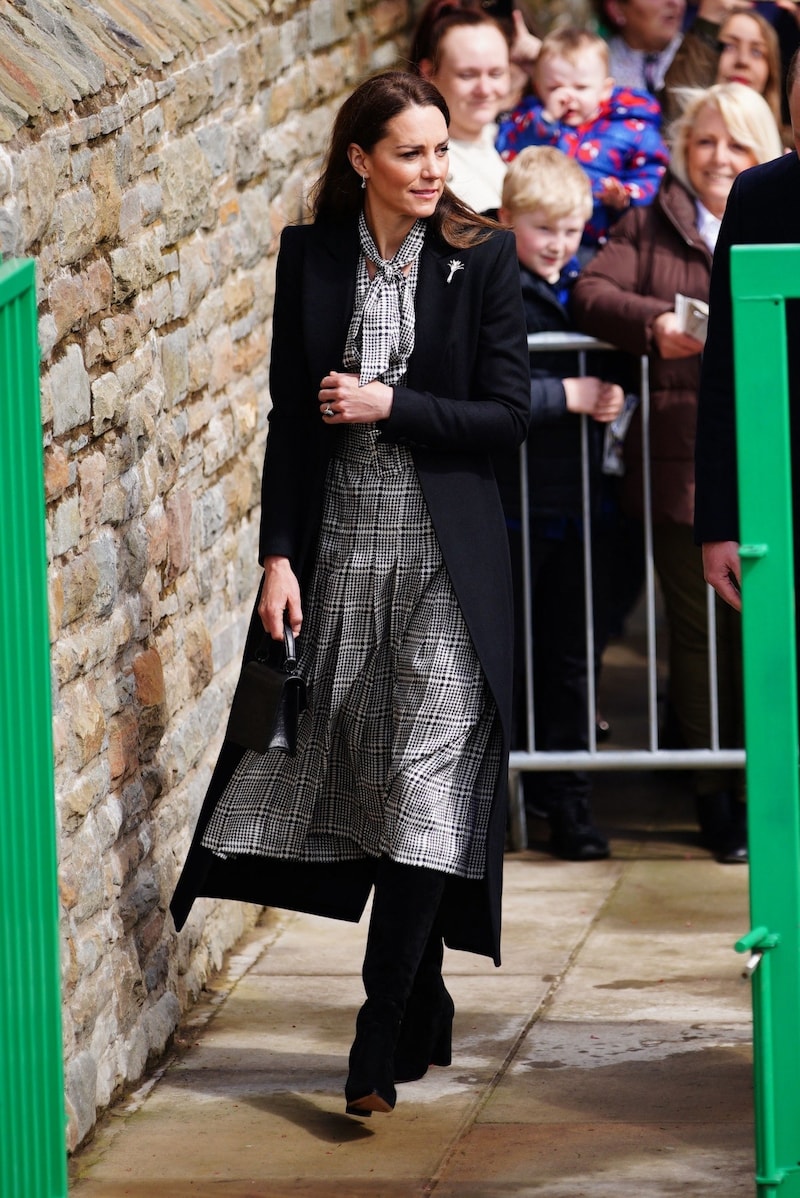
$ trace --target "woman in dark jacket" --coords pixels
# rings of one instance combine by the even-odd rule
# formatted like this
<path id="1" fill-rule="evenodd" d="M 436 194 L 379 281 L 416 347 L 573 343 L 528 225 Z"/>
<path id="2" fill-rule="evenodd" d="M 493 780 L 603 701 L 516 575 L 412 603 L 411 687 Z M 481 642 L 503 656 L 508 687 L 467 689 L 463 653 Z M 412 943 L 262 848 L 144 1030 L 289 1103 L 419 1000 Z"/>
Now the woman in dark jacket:
<path id="1" fill-rule="evenodd" d="M 347 1112 L 361 1116 L 394 1108 L 396 1081 L 422 1076 L 430 1063 L 449 1064 L 453 1005 L 441 978 L 442 944 L 488 955 L 498 962 L 512 656 L 511 588 L 505 529 L 489 455 L 522 442 L 529 414 L 526 340 L 513 239 L 462 205 L 447 189 L 447 107 L 433 85 L 406 73 L 386 72 L 359 86 L 337 115 L 326 166 L 313 197 L 314 225 L 284 230 L 278 264 L 270 384 L 273 403 L 263 479 L 260 556 L 265 572 L 246 656 L 252 653 L 260 625 L 277 641 L 286 615 L 301 639 L 299 669 L 308 682 L 309 709 L 300 719 L 297 756 L 239 750 L 226 740 L 171 909 L 179 927 L 197 894 L 234 898 L 358 920 L 373 883 L 375 892 L 363 971 L 367 1000 L 359 1014 L 346 1087 Z"/>
<path id="2" fill-rule="evenodd" d="M 762 96 L 740 84 L 723 84 L 693 94 L 673 133 L 672 165 L 651 208 L 630 211 L 616 226 L 608 244 L 580 276 L 573 293 L 573 311 L 578 328 L 613 342 L 632 355 L 650 355 L 650 447 L 654 556 L 669 624 L 670 701 L 686 745 L 692 749 L 710 746 L 706 592 L 699 553 L 693 541 L 695 427 L 702 340 L 688 333 L 675 311 L 677 295 L 707 302 L 713 248 L 730 187 L 741 170 L 780 155 L 781 144 L 772 114 Z M 734 791 L 735 782 L 721 770 L 698 771 L 695 781 L 699 821 L 705 842 L 722 862 L 746 861 L 743 806 Z M 738 663 L 738 626 L 735 615 L 721 604 L 718 616 L 720 744 L 741 744 L 741 705 Z M 635 417 L 626 442 L 625 496 L 630 512 L 642 514 L 641 418 Z"/>

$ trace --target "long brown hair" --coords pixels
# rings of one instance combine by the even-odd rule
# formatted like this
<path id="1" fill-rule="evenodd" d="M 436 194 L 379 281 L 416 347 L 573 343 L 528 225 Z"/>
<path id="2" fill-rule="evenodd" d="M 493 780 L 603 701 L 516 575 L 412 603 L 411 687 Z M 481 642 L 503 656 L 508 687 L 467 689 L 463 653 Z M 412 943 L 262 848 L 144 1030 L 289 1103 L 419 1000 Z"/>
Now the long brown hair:
<path id="1" fill-rule="evenodd" d="M 431 83 L 414 74 L 393 70 L 373 75 L 359 85 L 341 107 L 335 119 L 325 164 L 321 175 L 311 192 L 310 205 L 315 221 L 345 222 L 355 220 L 364 204 L 360 177 L 351 165 L 348 155 L 348 147 L 354 143 L 369 153 L 385 135 L 390 121 L 411 107 L 436 107 L 449 127 L 449 111 L 442 95 Z M 445 186 L 437 207 L 427 223 L 446 243 L 456 248 L 466 248 L 486 239 L 498 224 L 475 212 L 461 201 Z"/>
<path id="2" fill-rule="evenodd" d="M 762 37 L 767 49 L 768 76 L 762 93 L 772 112 L 779 128 L 782 124 L 781 105 L 781 68 L 780 45 L 776 31 L 770 23 L 757 11 L 739 5 L 726 11 L 720 23 L 718 41 L 720 53 L 723 47 L 724 35 L 723 30 L 734 16 L 745 16 L 754 22 Z"/>

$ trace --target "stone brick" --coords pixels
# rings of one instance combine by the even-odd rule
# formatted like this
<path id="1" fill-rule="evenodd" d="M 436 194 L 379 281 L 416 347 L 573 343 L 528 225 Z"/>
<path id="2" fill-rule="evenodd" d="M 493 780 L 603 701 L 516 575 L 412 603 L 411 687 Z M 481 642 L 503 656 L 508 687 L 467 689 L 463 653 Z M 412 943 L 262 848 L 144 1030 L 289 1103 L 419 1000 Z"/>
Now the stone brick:
<path id="1" fill-rule="evenodd" d="M 349 29 L 349 17 L 345 0 L 311 0 L 309 7 L 309 31 L 311 48 L 316 50 L 326 48 L 335 41 L 347 36 Z"/>
<path id="2" fill-rule="evenodd" d="M 184 489 L 172 492 L 165 504 L 168 526 L 169 568 L 169 577 L 173 578 L 187 570 L 192 563 L 192 500 L 189 491 Z"/>
<path id="3" fill-rule="evenodd" d="M 111 782 L 115 783 L 134 774 L 139 765 L 138 740 L 138 721 L 134 712 L 129 710 L 120 713 L 111 719 L 108 729 L 108 761 Z"/>
<path id="4" fill-rule="evenodd" d="M 48 516 L 49 538 L 49 551 L 52 557 L 59 557 L 66 553 L 77 545 L 80 538 L 80 522 L 79 503 L 77 495 L 71 495 L 60 500 L 57 505 Z"/>
<path id="5" fill-rule="evenodd" d="M 213 281 L 213 270 L 210 260 L 208 244 L 198 236 L 180 245 L 179 253 L 179 279 L 184 299 L 180 314 L 185 317 L 195 310 L 207 292 Z"/>
<path id="6" fill-rule="evenodd" d="M 89 253 L 95 244 L 94 229 L 97 212 L 97 205 L 91 190 L 85 183 L 71 191 L 63 194 L 56 199 L 53 221 L 58 233 L 59 259 L 62 266 L 76 262 Z"/>
<path id="7" fill-rule="evenodd" d="M 101 509 L 106 472 L 106 457 L 99 451 L 83 459 L 78 466 L 79 496 L 82 531 L 87 532 L 93 527 Z"/>
<path id="8" fill-rule="evenodd" d="M 138 344 L 140 339 L 139 327 L 135 317 L 123 312 L 118 315 L 108 317 L 102 320 L 99 327 L 102 343 L 102 353 L 106 362 L 114 362 L 132 352 Z"/>
<path id="9" fill-rule="evenodd" d="M 173 75 L 172 82 L 174 86 L 168 99 L 165 99 L 163 106 L 167 124 L 171 128 L 179 129 L 194 122 L 211 108 L 214 94 L 212 65 L 206 61 L 193 64 Z"/>
<path id="10" fill-rule="evenodd" d="M 85 766 L 99 755 L 106 729 L 103 712 L 94 695 L 83 685 L 73 691 L 67 703 L 67 708 L 72 725 L 72 731 L 78 752 L 77 763 L 79 767 Z"/>
<path id="11" fill-rule="evenodd" d="M 13 197 L 5 200 L 3 205 L 0 209 L 0 255 L 5 258 L 18 256 L 24 252 L 25 248 L 18 201 Z"/>
<path id="12" fill-rule="evenodd" d="M 223 120 L 207 126 L 197 132 L 197 141 L 207 160 L 212 178 L 217 178 L 228 170 L 232 159 L 233 139 L 233 132 L 228 122 Z"/>
<path id="13" fill-rule="evenodd" d="M 213 676 L 213 667 L 212 644 L 207 628 L 200 618 L 196 618 L 187 628 L 185 644 L 185 654 L 189 671 L 191 691 L 193 695 L 199 695 L 208 685 L 211 681 Z"/>
<path id="14" fill-rule="evenodd" d="M 149 566 L 159 565 L 167 559 L 169 527 L 167 516 L 160 501 L 151 506 L 145 517 L 145 525 L 147 536 L 147 558 Z"/>
<path id="15" fill-rule="evenodd" d="M 205 475 L 212 475 L 227 461 L 233 456 L 236 447 L 233 441 L 233 425 L 230 413 L 213 417 L 208 426 L 207 441 L 203 455 L 203 466 Z"/>
<path id="16" fill-rule="evenodd" d="M 95 436 L 99 435 L 103 428 L 116 422 L 121 414 L 123 405 L 123 392 L 117 374 L 110 372 L 99 377 L 91 384 L 93 431 Z"/>
<path id="17" fill-rule="evenodd" d="M 152 230 L 146 234 L 111 252 L 111 268 L 113 275 L 113 285 L 114 299 L 117 303 L 153 285 L 161 278 L 164 268 L 162 262 L 160 236 Z"/>
<path id="18" fill-rule="evenodd" d="M 62 624 L 67 625 L 84 615 L 92 605 L 98 579 L 97 565 L 88 554 L 82 554 L 68 563 L 61 570 L 61 579 L 63 599 Z"/>
<path id="19" fill-rule="evenodd" d="M 371 8 L 370 15 L 371 34 L 377 39 L 381 39 L 393 33 L 402 33 L 408 17 L 408 7 L 407 0 L 381 0 Z"/>
<path id="20" fill-rule="evenodd" d="M 14 176 L 11 157 L 4 148 L 0 145 L 0 199 L 11 193 Z"/>
<path id="21" fill-rule="evenodd" d="M 55 321 L 50 313 L 42 313 L 39 318 L 38 325 L 38 339 L 41 361 L 46 363 L 59 339 Z M 43 422 L 53 418 L 51 413 L 47 416 L 43 416 Z"/>
<path id="22" fill-rule="evenodd" d="M 50 641 L 53 642 L 59 634 L 62 624 L 64 600 L 62 579 L 59 574 L 49 580 L 48 587 L 48 614 Z"/>
<path id="23" fill-rule="evenodd" d="M 90 770 L 84 772 L 72 787 L 57 796 L 62 818 L 73 826 L 87 815 L 106 796 L 111 778 L 108 768 L 104 763 L 100 763 Z M 62 878 L 62 902 L 73 908 L 77 901 L 78 894 Z"/>
<path id="24" fill-rule="evenodd" d="M 16 189 L 20 202 L 20 223 L 25 246 L 30 246 L 41 239 L 49 228 L 55 207 L 56 173 L 51 144 L 46 140 L 30 148 L 17 159 Z"/>
<path id="25" fill-rule="evenodd" d="M 245 113 L 237 122 L 234 128 L 235 146 L 233 158 L 233 169 L 237 183 L 246 183 L 263 173 L 266 167 L 261 152 L 261 139 L 262 121 L 259 113 Z"/>
<path id="26" fill-rule="evenodd" d="M 163 669 L 160 657 L 156 649 L 147 649 L 134 659 L 132 667 L 135 679 L 137 700 L 143 706 L 154 706 L 165 702 L 164 679 Z"/>
<path id="27" fill-rule="evenodd" d="M 97 243 L 107 240 L 115 236 L 118 230 L 122 196 L 122 191 L 118 174 L 120 147 L 127 147 L 124 139 L 117 143 L 110 139 L 93 152 L 90 174 L 90 186 L 96 203 L 95 220 L 93 230 L 93 240 Z"/>
<path id="28" fill-rule="evenodd" d="M 89 380 L 80 347 L 75 344 L 68 346 L 63 357 L 51 365 L 48 372 L 48 381 L 53 404 L 53 432 L 55 436 L 60 436 L 88 422 L 91 414 L 91 394 Z"/>
<path id="29" fill-rule="evenodd" d="M 103 530 L 90 544 L 89 551 L 96 566 L 97 580 L 94 594 L 93 609 L 95 616 L 102 618 L 112 614 L 118 597 L 117 558 L 117 547 L 115 539 L 107 530 Z"/>
<path id="30" fill-rule="evenodd" d="M 45 491 L 48 501 L 59 497 L 72 482 L 70 460 L 65 448 L 54 442 L 45 449 L 44 460 L 44 469 Z"/>
<path id="31" fill-rule="evenodd" d="M 165 146 L 160 158 L 159 178 L 163 191 L 163 219 L 166 237 L 165 242 L 168 246 L 193 232 L 203 221 L 209 204 L 212 176 L 210 166 L 195 137 L 186 136 Z"/>

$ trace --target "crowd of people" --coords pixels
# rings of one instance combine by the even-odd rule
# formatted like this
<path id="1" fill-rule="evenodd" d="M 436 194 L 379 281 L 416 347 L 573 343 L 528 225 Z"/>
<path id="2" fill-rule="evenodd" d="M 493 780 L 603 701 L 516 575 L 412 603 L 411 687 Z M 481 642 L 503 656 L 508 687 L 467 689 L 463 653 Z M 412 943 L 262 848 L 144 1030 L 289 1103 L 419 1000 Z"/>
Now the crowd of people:
<path id="1" fill-rule="evenodd" d="M 670 703 L 684 744 L 708 744 L 703 577 L 692 538 L 693 456 L 703 332 L 678 312 L 677 295 L 701 311 L 727 196 L 744 169 L 780 158 L 785 140 L 774 93 L 776 41 L 746 9 L 722 13 L 719 0 L 703 0 L 688 24 L 684 0 L 602 0 L 602 30 L 558 29 L 539 39 L 517 14 L 497 16 L 478 0 L 431 0 L 421 14 L 407 65 L 362 82 L 338 111 L 322 173 L 311 195 L 312 222 L 283 230 L 277 269 L 270 382 L 272 404 L 262 486 L 259 587 L 244 656 L 246 665 L 281 643 L 287 623 L 299 640 L 297 668 L 308 688 L 294 748 L 247 749 L 226 736 L 171 907 L 178 930 L 198 895 L 223 897 L 357 921 L 374 891 L 362 973 L 367 998 L 358 1014 L 345 1091 L 347 1113 L 362 1117 L 394 1109 L 398 1083 L 450 1062 L 453 1003 L 442 978 L 443 944 L 499 962 L 508 753 L 520 737 L 519 641 L 523 511 L 518 474 L 521 445 L 527 456 L 537 739 L 544 749 L 580 749 L 587 743 L 587 655 L 583 611 L 583 538 L 598 531 L 600 575 L 616 571 L 614 522 L 639 516 L 638 472 L 640 432 L 629 367 L 638 354 L 651 357 L 654 541 L 670 632 Z M 610 845 L 593 821 L 588 777 L 579 771 L 551 771 L 538 777 L 529 799 L 550 823 L 553 853 L 571 861 L 608 857 Z M 706 845 L 723 862 L 746 861 L 743 797 L 729 777 L 705 772 L 697 781 L 698 817 Z M 528 332 L 577 330 L 600 335 L 622 353 L 583 374 L 572 357 L 528 355 Z M 723 736 L 736 744 L 739 716 L 736 612 L 721 622 L 719 657 L 724 684 Z M 605 471 L 605 430 L 633 411 L 622 482 Z M 591 496 L 587 529 L 580 482 L 581 418 L 588 421 Z M 600 605 L 596 642 L 601 650 L 611 622 Z M 709 552 L 732 587 L 732 558 Z M 667 94 L 677 115 L 663 118 Z"/>
<path id="2" fill-rule="evenodd" d="M 642 559 L 628 537 L 615 538 L 613 524 L 642 520 L 641 416 L 635 410 L 623 448 L 624 477 L 603 479 L 603 427 L 636 402 L 638 385 L 629 364 L 643 354 L 650 356 L 653 550 L 670 637 L 665 737 L 685 748 L 711 745 L 706 596 L 700 554 L 693 542 L 694 441 L 702 336 L 676 308 L 679 295 L 699 310 L 706 304 L 715 242 L 731 183 L 744 168 L 779 157 L 791 140 L 781 100 L 787 56 L 800 38 L 794 5 L 772 6 L 782 37 L 761 10 L 709 0 L 688 14 L 684 0 L 598 0 L 596 29 L 560 26 L 526 49 L 527 85 L 510 91 L 509 72 L 520 29 L 476 4 L 431 0 L 420 16 L 412 54 L 414 66 L 439 87 L 452 109 L 471 111 L 471 142 L 458 144 L 448 183 L 458 195 L 513 229 L 516 236 L 528 332 L 577 330 L 616 344 L 627 356 L 596 366 L 612 377 L 577 379 L 574 354 L 532 358 L 531 431 L 527 442 L 536 747 L 544 750 L 585 749 L 589 744 L 580 479 L 580 413 L 589 417 L 595 578 L 595 673 L 609 634 L 621 622 L 606 578 L 617 569 L 634 577 Z M 568 859 L 591 860 L 608 855 L 608 843 L 591 816 L 589 777 L 585 772 L 564 770 L 523 774 L 527 811 L 549 820 L 553 852 Z M 746 825 L 741 776 L 737 772 L 703 768 L 692 776 L 702 842 L 723 863 L 746 861 Z M 737 614 L 720 604 L 717 646 L 720 744 L 742 744 L 741 660 Z M 521 604 L 519 481 L 506 461 L 498 467 L 512 551 L 518 614 Z M 518 748 L 524 746 L 524 688 L 517 655 L 514 738 Z M 591 210 L 574 190 L 576 165 L 590 183 Z M 524 633 L 517 615 L 517 645 Z"/>

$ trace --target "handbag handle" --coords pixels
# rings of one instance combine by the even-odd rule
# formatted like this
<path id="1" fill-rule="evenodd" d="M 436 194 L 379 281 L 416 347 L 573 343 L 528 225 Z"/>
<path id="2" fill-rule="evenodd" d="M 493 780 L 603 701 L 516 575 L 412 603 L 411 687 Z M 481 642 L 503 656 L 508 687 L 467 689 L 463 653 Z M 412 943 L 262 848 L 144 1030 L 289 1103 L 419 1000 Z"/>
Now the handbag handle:
<path id="1" fill-rule="evenodd" d="M 285 657 L 284 668 L 288 674 L 296 670 L 297 662 L 295 638 L 289 622 L 288 614 L 284 611 L 284 641 Z"/>
<path id="2" fill-rule="evenodd" d="M 284 611 L 284 635 L 283 639 L 284 651 L 284 660 L 282 667 L 288 675 L 296 670 L 297 662 L 296 640 L 289 622 L 288 614 Z M 273 647 L 275 643 L 265 630 L 260 644 L 255 654 L 255 659 L 265 663 L 274 660 L 273 653 Z"/>

